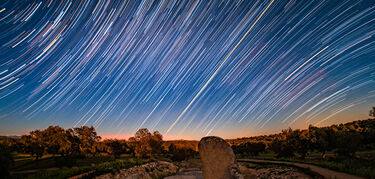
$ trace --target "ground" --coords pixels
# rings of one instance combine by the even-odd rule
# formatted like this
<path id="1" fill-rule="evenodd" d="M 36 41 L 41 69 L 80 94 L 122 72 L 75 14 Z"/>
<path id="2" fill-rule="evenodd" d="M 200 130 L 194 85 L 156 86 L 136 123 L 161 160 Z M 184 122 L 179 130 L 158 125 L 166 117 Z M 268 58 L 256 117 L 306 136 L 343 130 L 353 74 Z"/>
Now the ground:
<path id="1" fill-rule="evenodd" d="M 15 164 L 11 171 L 13 178 L 52 178 L 56 179 L 73 177 L 78 178 L 85 176 L 89 178 L 110 173 L 115 173 L 124 174 L 124 172 L 137 171 L 137 167 L 131 168 L 147 163 L 150 163 L 138 168 L 151 173 L 151 178 L 155 177 L 160 178 L 171 176 L 167 179 L 174 179 L 183 177 L 194 178 L 201 178 L 202 174 L 201 167 L 201 163 L 199 158 L 190 159 L 186 161 L 178 162 L 173 162 L 168 159 L 162 158 L 155 160 L 141 160 L 135 159 L 128 155 L 123 155 L 118 159 L 115 160 L 112 156 L 94 156 L 86 158 L 77 159 L 76 166 L 71 168 L 62 166 L 67 163 L 59 163 L 58 156 L 47 155 L 42 157 L 39 161 L 35 161 L 35 159 L 29 155 L 25 154 L 17 154 L 15 157 Z M 238 160 L 242 172 L 246 178 L 263 178 L 266 176 L 279 176 L 279 178 L 312 178 L 311 172 L 327 177 L 333 178 L 337 176 L 341 178 L 356 178 L 356 176 L 341 172 L 338 172 L 333 169 L 329 169 L 317 163 L 319 166 L 309 164 L 317 161 L 320 156 L 318 153 L 314 153 L 307 159 L 303 161 L 295 159 L 289 159 L 289 162 L 280 160 L 288 160 L 286 159 L 279 159 L 273 158 L 272 154 L 263 154 L 257 158 Z M 357 152 L 357 157 L 362 160 L 372 162 L 367 158 L 373 158 L 375 151 Z M 161 160 L 167 161 L 173 165 L 163 163 L 161 168 L 157 165 L 149 162 L 156 162 Z M 327 167 L 335 163 L 326 162 Z M 175 166 L 179 170 L 172 171 Z M 303 169 L 308 167 L 310 170 Z M 329 157 L 333 154 L 328 154 Z M 159 174 L 157 171 L 161 171 Z M 366 169 L 366 171 L 371 169 Z"/>

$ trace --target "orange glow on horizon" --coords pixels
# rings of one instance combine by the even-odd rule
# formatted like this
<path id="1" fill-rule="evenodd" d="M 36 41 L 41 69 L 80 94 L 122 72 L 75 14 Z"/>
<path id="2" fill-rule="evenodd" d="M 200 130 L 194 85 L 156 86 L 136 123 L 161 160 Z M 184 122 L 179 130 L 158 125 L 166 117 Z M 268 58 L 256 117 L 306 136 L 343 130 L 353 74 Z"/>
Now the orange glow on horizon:
<path id="1" fill-rule="evenodd" d="M 128 140 L 129 138 L 134 136 L 134 134 L 99 134 L 97 135 L 101 136 L 102 140 L 109 139 L 117 139 L 121 140 L 123 139 Z M 198 139 L 194 139 L 189 137 L 176 136 L 170 135 L 163 135 L 163 140 L 196 140 Z"/>

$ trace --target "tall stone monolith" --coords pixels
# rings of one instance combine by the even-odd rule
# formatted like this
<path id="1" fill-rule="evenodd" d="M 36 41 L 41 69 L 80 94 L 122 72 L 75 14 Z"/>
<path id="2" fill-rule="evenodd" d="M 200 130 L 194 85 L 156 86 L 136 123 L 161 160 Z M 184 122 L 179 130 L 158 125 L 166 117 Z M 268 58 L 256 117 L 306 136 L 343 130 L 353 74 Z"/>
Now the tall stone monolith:
<path id="1" fill-rule="evenodd" d="M 243 177 L 240 173 L 239 168 L 236 162 L 235 156 L 233 151 L 227 142 L 221 138 L 214 136 L 208 136 L 210 137 L 205 137 L 200 140 L 198 147 L 203 167 L 203 173 L 204 179 L 243 179 Z"/>

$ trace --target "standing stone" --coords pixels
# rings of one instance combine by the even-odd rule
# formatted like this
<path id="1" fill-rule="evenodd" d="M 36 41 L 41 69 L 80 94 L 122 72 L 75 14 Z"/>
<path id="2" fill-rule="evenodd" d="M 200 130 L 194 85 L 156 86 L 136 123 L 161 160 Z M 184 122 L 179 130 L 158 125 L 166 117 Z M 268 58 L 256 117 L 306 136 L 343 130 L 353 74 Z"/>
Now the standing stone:
<path id="1" fill-rule="evenodd" d="M 243 177 L 240 173 L 239 168 L 236 162 L 235 156 L 233 151 L 229 145 L 226 141 L 218 137 L 212 136 L 202 138 L 198 145 L 200 156 L 202 161 L 203 169 L 203 173 L 204 179 L 243 179 Z"/>

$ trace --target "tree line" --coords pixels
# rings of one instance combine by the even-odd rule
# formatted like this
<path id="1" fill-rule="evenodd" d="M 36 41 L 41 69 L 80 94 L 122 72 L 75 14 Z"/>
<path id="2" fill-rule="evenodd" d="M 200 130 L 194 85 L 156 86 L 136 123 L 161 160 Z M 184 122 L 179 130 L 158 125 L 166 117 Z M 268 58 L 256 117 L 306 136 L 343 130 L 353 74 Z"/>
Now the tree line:
<path id="1" fill-rule="evenodd" d="M 43 130 L 35 130 L 26 135 L 23 135 L 19 138 L 10 138 L 6 137 L 0 138 L 0 173 L 7 173 L 11 164 L 13 163 L 12 154 L 14 152 L 18 153 L 29 154 L 38 160 L 43 156 L 48 154 L 52 155 L 57 159 L 68 166 L 74 166 L 77 159 L 82 158 L 100 155 L 111 155 L 115 159 L 119 158 L 122 154 L 127 154 L 133 157 L 142 158 L 154 158 L 162 156 L 167 157 L 173 160 L 182 160 L 196 156 L 197 152 L 190 148 L 182 145 L 175 145 L 169 142 L 165 143 L 163 140 L 163 136 L 157 131 L 151 132 L 146 128 L 139 129 L 135 134 L 134 137 L 131 137 L 127 140 L 109 139 L 101 140 L 101 137 L 97 135 L 95 128 L 86 126 L 65 129 L 59 126 L 50 126 Z"/>
<path id="2" fill-rule="evenodd" d="M 58 126 L 50 126 L 43 130 L 35 130 L 26 135 L 22 135 L 19 139 L 11 138 L 6 138 L 2 139 L 2 143 L 12 152 L 25 153 L 34 156 L 36 160 L 40 159 L 43 155 L 50 154 L 66 158 L 70 158 L 79 156 L 83 157 L 88 156 L 93 156 L 103 154 L 113 155 L 116 159 L 122 154 L 129 154 L 135 157 L 146 158 L 154 157 L 163 153 L 165 153 L 163 146 L 163 136 L 157 131 L 151 133 L 148 129 L 144 128 L 138 130 L 133 137 L 131 137 L 127 140 L 109 139 L 101 140 L 101 137 L 97 135 L 95 128 L 86 126 L 66 129 Z"/>
<path id="3" fill-rule="evenodd" d="M 311 152 L 320 152 L 322 158 L 326 158 L 326 152 L 333 152 L 339 156 L 353 157 L 358 150 L 368 150 L 375 149 L 375 119 L 369 119 L 367 120 L 360 120 L 343 124 L 333 125 L 326 127 L 318 127 L 310 125 L 308 129 L 300 130 L 293 130 L 290 128 L 283 130 L 278 134 L 258 136 L 256 137 L 244 138 L 229 140 L 228 141 L 232 146 L 235 153 L 255 156 L 262 152 L 271 151 L 275 153 L 277 157 L 293 157 L 297 155 L 303 159 Z"/>

